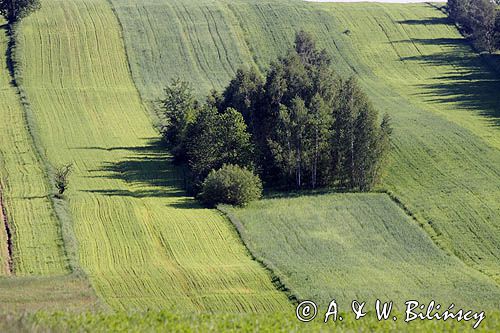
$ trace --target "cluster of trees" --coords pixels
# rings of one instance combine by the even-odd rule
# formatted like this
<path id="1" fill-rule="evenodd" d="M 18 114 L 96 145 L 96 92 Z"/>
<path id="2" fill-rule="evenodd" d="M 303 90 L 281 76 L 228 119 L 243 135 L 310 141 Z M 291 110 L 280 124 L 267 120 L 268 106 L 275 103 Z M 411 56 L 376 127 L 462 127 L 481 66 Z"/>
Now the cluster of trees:
<path id="1" fill-rule="evenodd" d="M 390 119 L 386 114 L 381 121 L 377 112 L 354 78 L 342 79 L 332 70 L 331 61 L 325 50 L 318 50 L 312 37 L 303 31 L 296 34 L 295 47 L 271 64 L 264 79 L 255 69 L 240 69 L 223 92 L 212 91 L 203 104 L 196 101 L 188 84 L 176 79 L 166 90 L 166 97 L 163 103 L 165 123 L 163 129 L 163 134 L 177 161 L 188 164 L 195 186 L 202 183 L 211 170 L 216 170 L 227 164 L 237 165 L 255 171 L 269 185 L 301 188 L 338 187 L 364 191 L 368 190 L 379 180 L 385 155 L 389 148 L 389 141 L 391 133 Z"/>
<path id="2" fill-rule="evenodd" d="M 500 0 L 448 0 L 448 10 L 450 18 L 454 20 L 459 26 L 464 34 L 471 38 L 476 48 L 480 51 L 485 51 L 492 53 L 500 48 L 500 12 L 496 9 L 500 3 Z"/>
<path id="3" fill-rule="evenodd" d="M 40 8 L 40 0 L 0 0 L 0 14 L 7 20 L 9 24 L 13 24 L 28 15 L 32 12 Z"/>

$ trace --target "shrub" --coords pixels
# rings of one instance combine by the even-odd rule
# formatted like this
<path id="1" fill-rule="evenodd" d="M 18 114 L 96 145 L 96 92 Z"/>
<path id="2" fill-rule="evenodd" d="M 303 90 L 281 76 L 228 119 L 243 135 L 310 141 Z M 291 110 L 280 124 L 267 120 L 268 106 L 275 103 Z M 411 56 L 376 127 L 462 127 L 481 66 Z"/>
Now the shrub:
<path id="1" fill-rule="evenodd" d="M 54 179 L 55 185 L 58 191 L 58 197 L 62 196 L 67 189 L 69 185 L 69 176 L 72 170 L 72 164 L 67 164 L 56 167 L 54 173 Z"/>
<path id="2" fill-rule="evenodd" d="M 249 170 L 238 166 L 229 164 L 224 166 L 218 170 L 212 170 L 202 184 L 202 190 L 200 194 L 201 200 L 207 204 L 212 205 L 216 205 L 222 203 L 234 205 L 243 206 L 252 201 L 259 199 L 262 194 L 262 183 L 259 177 Z"/>

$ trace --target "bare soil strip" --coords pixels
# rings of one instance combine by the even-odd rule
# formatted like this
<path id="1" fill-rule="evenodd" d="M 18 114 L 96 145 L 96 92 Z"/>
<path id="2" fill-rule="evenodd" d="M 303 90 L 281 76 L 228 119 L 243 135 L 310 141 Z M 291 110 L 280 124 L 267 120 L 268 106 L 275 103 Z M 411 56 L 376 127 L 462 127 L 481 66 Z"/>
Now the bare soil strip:
<path id="1" fill-rule="evenodd" d="M 11 275 L 13 272 L 13 265 L 12 256 L 13 252 L 12 235 L 11 229 L 9 224 L 5 207 L 3 197 L 3 188 L 0 183 L 0 218 L 3 223 L 6 236 L 7 244 L 6 243 L 7 250 L 6 252 L 8 257 L 6 261 L 8 274 Z M 6 245 L 1 245 L 4 246 Z"/>

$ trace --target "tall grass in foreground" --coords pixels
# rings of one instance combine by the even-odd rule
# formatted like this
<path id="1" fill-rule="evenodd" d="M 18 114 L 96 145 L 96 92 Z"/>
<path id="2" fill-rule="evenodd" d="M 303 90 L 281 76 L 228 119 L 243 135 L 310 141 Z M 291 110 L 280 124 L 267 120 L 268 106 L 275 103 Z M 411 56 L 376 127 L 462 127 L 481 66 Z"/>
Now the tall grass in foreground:
<path id="1" fill-rule="evenodd" d="M 179 315 L 166 312 L 147 312 L 143 313 L 89 314 L 72 315 L 65 313 L 39 313 L 34 315 L 14 316 L 4 315 L 0 317 L 0 331 L 5 332 L 31 332 L 35 333 L 50 332 L 128 332 L 132 333 L 157 332 L 282 332 L 370 332 L 374 331 L 389 332 L 490 332 L 497 332 L 500 325 L 500 316 L 498 312 L 492 313 L 481 323 L 478 329 L 472 330 L 472 322 L 432 321 L 418 321 L 405 323 L 403 319 L 395 322 L 391 320 L 379 322 L 372 313 L 363 319 L 356 321 L 347 314 L 342 314 L 349 319 L 342 321 L 323 323 L 321 317 L 309 323 L 300 323 L 292 313 L 245 314 L 191 315 Z"/>

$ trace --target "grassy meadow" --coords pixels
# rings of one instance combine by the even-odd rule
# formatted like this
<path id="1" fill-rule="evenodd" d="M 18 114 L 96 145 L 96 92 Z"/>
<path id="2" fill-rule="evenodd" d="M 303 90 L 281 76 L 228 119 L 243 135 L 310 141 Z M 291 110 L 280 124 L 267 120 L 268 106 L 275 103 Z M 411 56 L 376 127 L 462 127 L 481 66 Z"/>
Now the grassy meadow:
<path id="1" fill-rule="evenodd" d="M 243 208 L 221 207 L 238 227 L 245 242 L 253 254 L 274 272 L 299 299 L 312 300 L 326 307 L 332 299 L 336 299 L 340 307 L 349 309 L 352 300 L 365 301 L 369 304 L 374 304 L 376 299 L 391 300 L 403 306 L 406 300 L 415 299 L 424 302 L 436 301 L 441 304 L 454 304 L 458 306 L 497 309 L 500 304 L 500 287 L 490 278 L 465 265 L 455 257 L 446 254 L 436 246 L 422 228 L 385 194 L 365 194 L 348 193 L 304 196 L 293 198 L 265 199 Z"/>
<path id="2" fill-rule="evenodd" d="M 440 10 L 429 4 L 311 3 L 295 0 L 42 0 L 42 9 L 25 18 L 17 28 L 15 53 L 17 87 L 11 83 L 7 65 L 7 37 L 5 27 L 0 30 L 0 180 L 7 217 L 13 232 L 13 272 L 8 269 L 7 233 L 0 227 L 0 313 L 18 312 L 0 316 L 0 332 L 62 332 L 73 331 L 112 332 L 221 332 L 321 332 L 341 328 L 345 331 L 439 331 L 462 332 L 473 325 L 461 322 L 378 322 L 375 318 L 325 325 L 318 319 L 307 325 L 296 321 L 292 302 L 273 283 L 277 276 L 297 297 L 317 300 L 322 308 L 334 297 L 347 309 L 351 299 L 434 300 L 486 311 L 487 317 L 478 331 L 498 331 L 500 298 L 500 99 L 498 74 L 472 49 Z M 183 191 L 184 171 L 174 166 L 153 125 L 152 112 L 166 85 L 177 76 L 192 83 L 200 99 L 213 88 L 224 88 L 239 66 L 253 66 L 263 73 L 268 63 L 291 47 L 296 30 L 308 30 L 333 57 L 336 70 L 344 76 L 356 75 L 378 110 L 392 115 L 394 131 L 390 163 L 378 193 L 364 194 L 343 193 L 269 198 L 242 208 L 223 207 L 235 226 L 219 210 L 203 208 Z M 65 200 L 52 199 L 51 168 L 66 163 L 74 164 Z M 18 313 L 45 310 L 34 315 Z M 274 277 L 260 262 L 273 270 Z"/>
<path id="3" fill-rule="evenodd" d="M 500 249 L 498 239 L 500 235 L 500 138 L 498 123 L 499 83 L 497 76 L 470 47 L 442 12 L 429 4 L 321 4 L 290 0 L 262 1 L 217 1 L 211 0 L 175 2 L 166 0 L 112 1 L 123 28 L 123 34 L 133 77 L 143 98 L 150 103 L 161 97 L 162 88 L 177 76 L 192 82 L 199 95 L 204 96 L 210 87 L 221 88 L 230 78 L 233 71 L 241 65 L 254 66 L 263 71 L 270 60 L 283 53 L 292 45 L 295 31 L 303 29 L 313 34 L 321 47 L 325 47 L 333 57 L 336 70 L 343 75 L 356 75 L 378 109 L 391 115 L 395 131 L 390 165 L 382 187 L 400 200 L 439 246 L 476 269 L 500 281 Z M 179 47 L 158 47 L 158 45 L 175 45 Z"/>
<path id="4" fill-rule="evenodd" d="M 336 332 L 340 331 L 345 332 L 377 331 L 390 332 L 431 332 L 444 331 L 453 333 L 458 332 L 496 332 L 499 324 L 500 316 L 498 312 L 490 313 L 488 320 L 483 321 L 476 330 L 472 329 L 473 322 L 433 321 L 418 321 L 406 323 L 402 320 L 395 321 L 391 320 L 379 322 L 371 312 L 364 319 L 356 321 L 352 319 L 352 315 L 342 313 L 348 320 L 324 323 L 320 318 L 308 323 L 299 323 L 292 314 L 280 314 L 270 313 L 266 315 L 258 314 L 187 314 L 179 315 L 166 312 L 149 312 L 141 313 L 118 313 L 110 315 L 85 313 L 77 315 L 62 313 L 51 314 L 41 313 L 34 315 L 20 316 L 0 316 L 0 329 L 5 332 L 66 332 L 71 331 L 94 332 L 129 332 L 133 333 L 152 332 L 248 332 Z"/>
<path id="5" fill-rule="evenodd" d="M 6 63 L 7 33 L 3 27 L 0 31 L 0 51 L 2 61 L 0 67 L 0 110 L 2 117 L 0 124 L 0 180 L 5 208 L 13 237 L 13 272 L 19 276 L 64 274 L 68 272 L 64 248 L 58 222 L 53 211 L 48 182 L 43 165 L 36 153 L 26 123 L 25 114 L 15 89 L 10 82 L 10 76 Z M 11 275 L 8 271 L 6 261 L 8 257 L 6 233 L 2 222 L 0 237 L 1 244 L 0 251 L 0 276 Z"/>
<path id="6" fill-rule="evenodd" d="M 84 278 L 67 275 L 65 276 L 47 276 L 25 277 L 12 277 L 0 279 L 0 313 L 14 316 L 40 311 L 44 311 L 49 313 L 57 311 L 64 311 L 68 312 L 68 316 L 72 316 L 76 313 L 95 311 L 104 311 L 105 314 L 108 309 L 96 296 L 88 282 Z M 0 323 L 0 331 L 5 332 L 5 330 Z M 0 322 L 4 321 L 0 318 Z"/>
<path id="7" fill-rule="evenodd" d="M 50 197 L 51 192 L 42 162 L 33 145 L 33 140 L 28 129 L 26 119 L 27 115 L 21 104 L 15 88 L 11 83 L 5 57 L 7 44 L 6 31 L 1 28 L 0 33 L 0 51 L 2 66 L 0 66 L 0 113 L 2 117 L 0 124 L 0 180 L 3 191 L 3 199 L 12 236 L 12 271 L 8 269 L 7 235 L 2 221 L 0 231 L 0 313 L 22 313 L 42 310 L 47 311 L 87 311 L 103 309 L 87 281 L 81 277 L 70 275 L 59 223 L 55 215 Z M 0 330 L 4 332 L 16 330 L 18 324 L 12 324 L 7 318 L 1 317 Z"/>
<path id="8" fill-rule="evenodd" d="M 78 243 L 78 260 L 99 296 L 114 309 L 164 309 L 182 311 L 208 311 L 249 312 L 292 309 L 285 296 L 276 290 L 267 272 L 251 259 L 232 226 L 218 211 L 203 208 L 181 191 L 182 176 L 168 161 L 169 156 L 158 143 L 158 135 L 153 128 L 130 76 L 119 25 L 107 1 L 83 0 L 43 0 L 43 8 L 22 22 L 16 57 L 21 70 L 20 81 L 28 96 L 46 155 L 52 165 L 73 163 L 74 169 L 67 197 L 69 221 L 73 225 Z"/>

